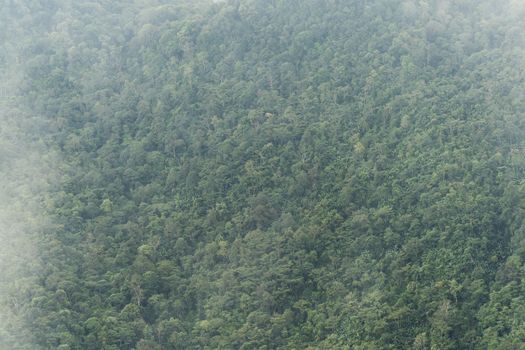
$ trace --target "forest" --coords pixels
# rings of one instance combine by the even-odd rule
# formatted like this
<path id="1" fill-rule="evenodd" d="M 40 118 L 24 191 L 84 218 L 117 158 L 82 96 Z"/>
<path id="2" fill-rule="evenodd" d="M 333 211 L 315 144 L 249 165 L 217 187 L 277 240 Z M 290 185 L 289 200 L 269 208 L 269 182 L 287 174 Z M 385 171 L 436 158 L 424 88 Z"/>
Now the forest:
<path id="1" fill-rule="evenodd" d="M 0 7 L 0 349 L 29 350 L 307 349 L 334 350 L 523 350 L 525 345 L 525 3 L 518 0 L 51 0 L 3 0 Z"/>

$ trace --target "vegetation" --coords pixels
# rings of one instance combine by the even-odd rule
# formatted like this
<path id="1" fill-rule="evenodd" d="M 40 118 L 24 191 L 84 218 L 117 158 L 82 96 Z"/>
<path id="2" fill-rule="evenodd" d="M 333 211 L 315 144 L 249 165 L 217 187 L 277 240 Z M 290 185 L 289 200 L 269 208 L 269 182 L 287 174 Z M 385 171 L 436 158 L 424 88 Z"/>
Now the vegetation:
<path id="1" fill-rule="evenodd" d="M 215 3 L 192 1 L 19 1 L 13 0 L 2 10 L 0 22 L 10 26 L 5 39 L 5 59 L 19 57 L 22 76 L 17 100 L 35 120 L 28 132 L 54 159 L 56 178 L 38 198 L 51 223 L 44 225 L 37 242 L 42 272 L 25 282 L 31 286 L 18 307 L 31 339 L 9 339 L 12 348 L 78 349 L 523 349 L 525 338 L 525 194 L 524 170 L 525 50 L 524 6 L 512 1 L 447 0 L 233 0 Z"/>

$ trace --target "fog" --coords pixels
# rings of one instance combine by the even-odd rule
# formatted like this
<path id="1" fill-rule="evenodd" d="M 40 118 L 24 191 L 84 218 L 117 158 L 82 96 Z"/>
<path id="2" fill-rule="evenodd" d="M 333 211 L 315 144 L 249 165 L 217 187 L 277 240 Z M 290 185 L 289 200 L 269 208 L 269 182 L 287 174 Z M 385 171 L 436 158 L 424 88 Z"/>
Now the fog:
<path id="1" fill-rule="evenodd" d="M 22 76 L 19 55 L 12 42 L 4 42 L 4 48 L 12 44 L 3 54 L 7 53 L 1 72 L 0 91 L 0 272 L 0 349 L 37 349 L 32 343 L 33 337 L 27 330 L 26 323 L 31 320 L 30 301 L 38 287 L 42 264 L 38 252 L 38 243 L 48 222 L 42 205 L 45 192 L 55 173 L 52 169 L 56 162 L 35 133 L 38 127 L 31 113 L 19 103 L 19 87 Z"/>
<path id="2" fill-rule="evenodd" d="M 39 154 L 20 141 L 10 138 L 14 129 L 4 126 L 9 125 L 5 112 L 2 116 L 1 146 L 0 193 L 0 269 L 2 273 L 0 277 L 0 348 L 5 349 L 13 348 L 14 343 L 20 346 L 20 342 L 28 342 L 31 338 L 29 334 L 25 334 L 23 324 L 27 315 L 27 304 L 30 300 L 30 296 L 40 274 L 40 263 L 35 242 L 42 231 L 45 220 L 38 202 L 38 197 L 45 188 L 46 175 L 39 166 L 40 160 Z M 5 135 L 6 130 L 10 135 Z"/>
<path id="3" fill-rule="evenodd" d="M 2 54 L 0 58 L 0 273 L 0 349 L 37 349 L 34 338 L 27 326 L 35 315 L 32 312 L 31 301 L 39 289 L 43 289 L 45 264 L 42 257 L 42 248 L 47 235 L 54 223 L 49 213 L 52 201 L 48 199 L 52 186 L 60 186 L 61 177 L 60 168 L 73 165 L 64 165 L 63 156 L 56 150 L 60 148 L 56 145 L 51 146 L 44 123 L 45 118 L 41 118 L 34 110 L 23 104 L 24 99 L 20 92 L 22 87 L 31 83 L 27 78 L 27 67 L 48 68 L 55 64 L 58 68 L 51 71 L 61 78 L 70 76 L 79 80 L 77 102 L 92 104 L 85 109 L 92 113 L 90 123 L 95 124 L 100 121 L 102 125 L 112 125 L 110 119 L 119 115 L 120 111 L 110 110 L 119 103 L 109 106 L 99 102 L 95 96 L 99 96 L 107 102 L 118 100 L 120 96 L 113 98 L 112 94 L 117 95 L 121 86 L 133 86 L 134 94 L 129 93 L 129 102 L 144 107 L 144 119 L 147 120 L 149 111 L 146 104 L 156 100 L 161 93 L 152 92 L 156 86 L 143 83 L 140 79 L 159 79 L 152 72 L 162 72 L 163 66 L 157 70 L 150 67 L 155 65 L 157 61 L 162 62 L 163 56 L 174 55 L 179 58 L 170 57 L 167 66 L 171 65 L 175 66 L 192 55 L 195 48 L 187 49 L 195 43 L 185 38 L 186 32 L 180 28 L 181 38 L 174 46 L 172 55 L 169 45 L 162 55 L 152 48 L 147 59 L 140 58 L 129 65 L 138 72 L 143 68 L 142 76 L 135 81 L 124 75 L 130 73 L 125 71 L 128 52 L 139 52 L 149 45 L 149 41 L 158 36 L 167 42 L 172 38 L 168 35 L 161 35 L 162 28 L 169 28 L 166 22 L 179 20 L 181 16 L 179 7 L 166 6 L 167 1 L 133 1 L 127 10 L 127 5 L 116 1 L 115 9 L 106 4 L 102 5 L 97 1 L 75 7 L 71 1 L 57 1 L 56 10 L 51 11 L 41 4 L 38 9 L 39 15 L 35 32 L 31 32 L 32 3 L 20 1 L 10 1 L 11 7 L 15 9 L 11 14 L 5 9 L 1 9 L 0 16 L 7 20 L 0 24 L 0 35 Z M 428 66 L 432 50 L 435 57 L 435 66 L 428 71 L 440 65 L 441 56 L 466 56 L 457 61 L 463 60 L 458 71 L 458 75 L 463 74 L 470 63 L 474 68 L 472 75 L 479 75 L 479 79 L 473 79 L 469 84 L 476 87 L 485 100 L 491 100 L 491 88 L 499 93 L 504 90 L 509 92 L 504 94 L 505 102 L 495 101 L 494 106 L 506 102 L 511 112 L 523 112 L 525 108 L 525 88 L 523 84 L 525 68 L 525 27 L 523 17 L 525 13 L 525 1 L 513 0 L 504 3 L 485 1 L 479 8 L 475 18 L 487 18 L 479 23 L 464 24 L 460 21 L 454 21 L 453 1 L 442 0 L 430 1 L 407 0 L 402 2 L 403 21 L 411 22 L 407 27 L 413 26 L 419 16 L 426 17 L 428 25 L 406 33 L 406 38 L 410 38 L 409 33 L 415 38 L 426 37 L 435 43 L 429 46 L 435 48 L 430 50 L 426 47 L 420 50 L 411 46 L 412 42 L 399 39 L 397 44 L 401 47 L 406 44 L 406 57 L 415 57 L 414 62 L 424 67 L 425 55 Z M 73 132 L 62 140 L 65 145 L 61 151 L 68 152 L 68 146 L 72 153 L 89 143 L 84 139 L 90 132 L 95 136 L 95 128 L 87 130 L 82 134 Z M 521 171 L 524 166 L 523 155 L 525 144 L 524 140 L 518 140 L 519 136 L 513 136 L 511 146 L 514 156 L 512 160 Z M 480 62 L 499 59 L 504 56 L 508 65 L 497 71 L 483 71 L 484 64 L 476 61 L 481 56 Z M 442 52 L 436 44 L 445 46 L 442 41 L 449 37 L 457 38 L 457 45 L 452 48 L 450 52 Z M 494 35 L 488 35 L 486 41 L 476 38 L 476 31 L 478 27 Z M 470 28 L 469 33 L 455 32 L 456 28 L 446 27 L 451 24 L 456 25 L 464 25 Z M 93 211 L 93 218 L 100 212 L 101 204 L 94 199 L 92 205 L 89 209 Z M 517 125 L 520 121 L 521 116 L 509 112 L 508 121 Z M 174 139 L 173 144 L 177 144 L 177 152 L 187 146 L 184 141 Z M 241 1 L 241 9 L 250 7 L 258 1 Z M 210 0 L 218 7 L 230 2 L 226 0 Z M 70 115 L 62 115 L 59 124 L 67 125 Z M 495 56 L 482 56 L 495 47 L 499 50 Z M 410 129 L 409 119 L 407 115 L 401 125 L 405 125 L 402 129 Z M 468 56 L 466 47 L 471 47 L 472 52 L 483 46 L 478 53 Z M 26 19 L 24 23 L 17 23 L 16 14 L 22 14 Z M 125 158 L 125 151 L 122 155 L 114 155 L 115 163 Z M 183 71 L 192 73 L 198 69 L 185 62 L 190 67 Z M 152 95 L 151 100 L 142 99 L 141 93 Z M 241 66 L 244 62 L 236 62 L 232 59 L 228 64 Z M 515 236 L 516 245 L 522 244 L 523 238 Z M 357 139 L 359 146 L 360 152 L 364 152 L 365 146 Z M 500 25 L 506 21 L 510 21 L 503 32 Z M 89 160 L 89 156 L 98 156 L 95 151 L 87 156 L 87 151 L 83 155 Z M 203 64 L 204 68 L 212 70 L 216 66 Z M 259 42 L 273 42 L 274 38 L 266 38 Z M 77 125 L 82 125 L 83 116 L 73 116 L 80 120 Z M 26 40 L 20 43 L 16 41 L 16 37 L 22 37 Z M 123 132 L 108 129 L 106 134 Z M 93 170 L 93 178 L 103 178 Z M 517 129 L 514 135 L 523 135 L 523 131 Z M 429 10 L 429 2 L 433 4 L 435 11 Z M 151 90 L 141 90 L 141 83 Z M 203 54 L 195 59 L 204 59 L 208 56 Z M 110 192 L 103 188 L 96 188 L 100 192 Z M 302 45 L 302 41 L 297 38 L 296 46 Z M 143 65 L 141 69 L 135 68 L 132 64 Z M 160 43 L 157 51 L 161 52 L 164 48 Z M 461 14 L 460 18 L 469 18 L 467 14 Z M 268 74 L 271 86 L 273 83 L 272 76 Z M 53 16 L 45 17 L 48 10 Z M 195 28 L 191 27 L 187 32 L 192 33 Z M 407 67 L 416 67 L 411 63 L 407 63 Z M 173 3 L 190 3 L 182 0 Z M 54 57 L 51 53 L 53 50 L 58 52 Z M 114 221 L 107 219 L 107 226 Z M 105 212 L 109 218 L 111 209 Z M 142 102 L 134 103 L 135 97 Z M 59 61 L 63 59 L 64 63 L 57 63 L 53 60 Z M 380 55 L 378 49 L 374 48 L 376 54 Z M 171 91 L 169 85 L 164 92 Z M 334 100 L 339 96 L 333 92 Z M 81 94 L 88 91 L 88 97 Z M 43 97 L 52 100 L 51 95 Z M 120 140 L 120 134 L 113 139 Z M 68 159 L 72 164 L 76 164 L 74 160 Z M 257 10 L 252 10 L 257 18 Z M 284 65 L 278 69 L 288 69 Z M 163 183 L 157 188 L 165 188 Z M 178 78 L 185 75 L 172 75 Z M 105 203 L 111 203 L 107 197 Z M 82 232 L 77 235 L 82 236 L 86 232 Z M 382 50 L 383 45 L 376 45 Z M 306 54 L 302 59 L 309 59 Z M 413 43 L 421 44 L 414 39 Z M 215 53 L 208 55 L 214 58 Z M 519 182 L 523 179 L 512 179 Z M 116 28 L 112 33 L 112 25 Z M 447 36 L 451 32 L 455 36 Z M 213 85 L 213 89 L 221 89 Z M 498 112 L 495 107 L 494 116 Z M 367 4 L 374 2 L 362 1 Z M 121 310 L 115 310 L 116 315 Z M 85 26 L 90 30 L 84 31 Z M 63 96 L 70 96 L 63 92 Z M 421 79 L 417 76 L 414 80 Z M 101 19 L 109 19 L 105 22 Z M 418 100 L 414 104 L 422 102 Z M 272 113 L 264 113 L 273 116 Z M 101 256 L 106 252 L 100 252 Z M 156 153 L 161 154 L 163 150 Z M 289 182 L 294 183 L 295 179 Z M 149 57 L 153 57 L 150 62 Z M 195 147 L 200 149 L 205 147 Z"/>

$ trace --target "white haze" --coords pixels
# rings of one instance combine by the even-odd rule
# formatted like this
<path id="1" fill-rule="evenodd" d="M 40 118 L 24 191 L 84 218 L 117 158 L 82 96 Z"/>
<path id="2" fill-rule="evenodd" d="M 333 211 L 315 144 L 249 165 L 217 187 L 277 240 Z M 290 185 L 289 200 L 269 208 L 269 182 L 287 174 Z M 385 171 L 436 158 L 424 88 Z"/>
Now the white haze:
<path id="1" fill-rule="evenodd" d="M 17 105 L 17 88 L 20 77 L 19 58 L 12 54 L 17 50 L 11 50 L 11 55 L 6 62 L 4 67 L 0 67 L 0 349 L 37 349 L 31 344 L 32 336 L 24 325 L 25 318 L 30 317 L 30 309 L 28 305 L 39 283 L 43 266 L 39 257 L 38 244 L 43 232 L 49 223 L 42 204 L 50 183 L 54 181 L 56 174 L 53 170 L 57 161 L 35 134 L 28 131 L 33 127 L 31 115 L 23 106 Z M 525 0 L 512 0 L 501 16 L 517 23 L 515 33 L 508 33 L 509 46 L 513 46 L 514 54 L 510 56 L 521 65 L 523 64 L 523 15 L 525 11 Z M 446 12 L 449 1 L 443 1 L 440 16 L 453 15 Z M 55 33 L 56 37 L 62 36 L 69 38 L 66 28 L 63 33 Z M 521 98 L 522 89 L 517 89 L 516 96 Z M 407 0 L 406 4 L 410 5 L 420 2 Z M 63 26 L 57 25 L 54 29 L 66 27 L 64 19 Z M 217 4 L 225 0 L 212 0 Z"/>
<path id="2" fill-rule="evenodd" d="M 19 60 L 12 50 L 1 72 L 0 89 L 0 349 L 37 349 L 32 343 L 32 336 L 25 325 L 30 313 L 29 303 L 38 283 L 42 265 L 38 257 L 37 244 L 47 223 L 41 203 L 49 183 L 52 179 L 52 162 L 50 154 L 30 130 L 35 128 L 31 114 L 18 104 L 17 94 L 20 76 Z"/>

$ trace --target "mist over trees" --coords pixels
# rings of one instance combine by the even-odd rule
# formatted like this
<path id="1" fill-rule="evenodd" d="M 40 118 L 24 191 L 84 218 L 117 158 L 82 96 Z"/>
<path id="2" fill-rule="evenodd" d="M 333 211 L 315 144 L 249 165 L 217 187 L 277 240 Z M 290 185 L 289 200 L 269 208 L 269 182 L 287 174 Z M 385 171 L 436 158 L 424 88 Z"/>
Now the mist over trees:
<path id="1" fill-rule="evenodd" d="M 38 129 L 46 120 L 34 116 L 21 102 L 20 83 L 24 76 L 20 56 L 20 40 L 28 34 L 20 23 L 7 12 L 7 7 L 2 4 L 0 11 L 0 173 L 0 337 L 0 349 L 37 349 L 36 342 L 27 322 L 32 315 L 30 305 L 36 293 L 42 289 L 39 279 L 43 271 L 37 245 L 42 233 L 49 223 L 46 217 L 42 202 L 49 185 L 53 182 L 54 171 L 50 165 L 54 163 L 56 154 L 46 147 L 38 133 Z"/>
<path id="2" fill-rule="evenodd" d="M 15 349 L 419 349 L 522 349 L 525 342 L 525 181 L 524 135 L 525 121 L 525 7 L 520 1 L 464 0 L 329 0 L 125 1 L 9 0 L 0 9 L 1 68 L 0 105 L 0 246 L 0 347 Z"/>

